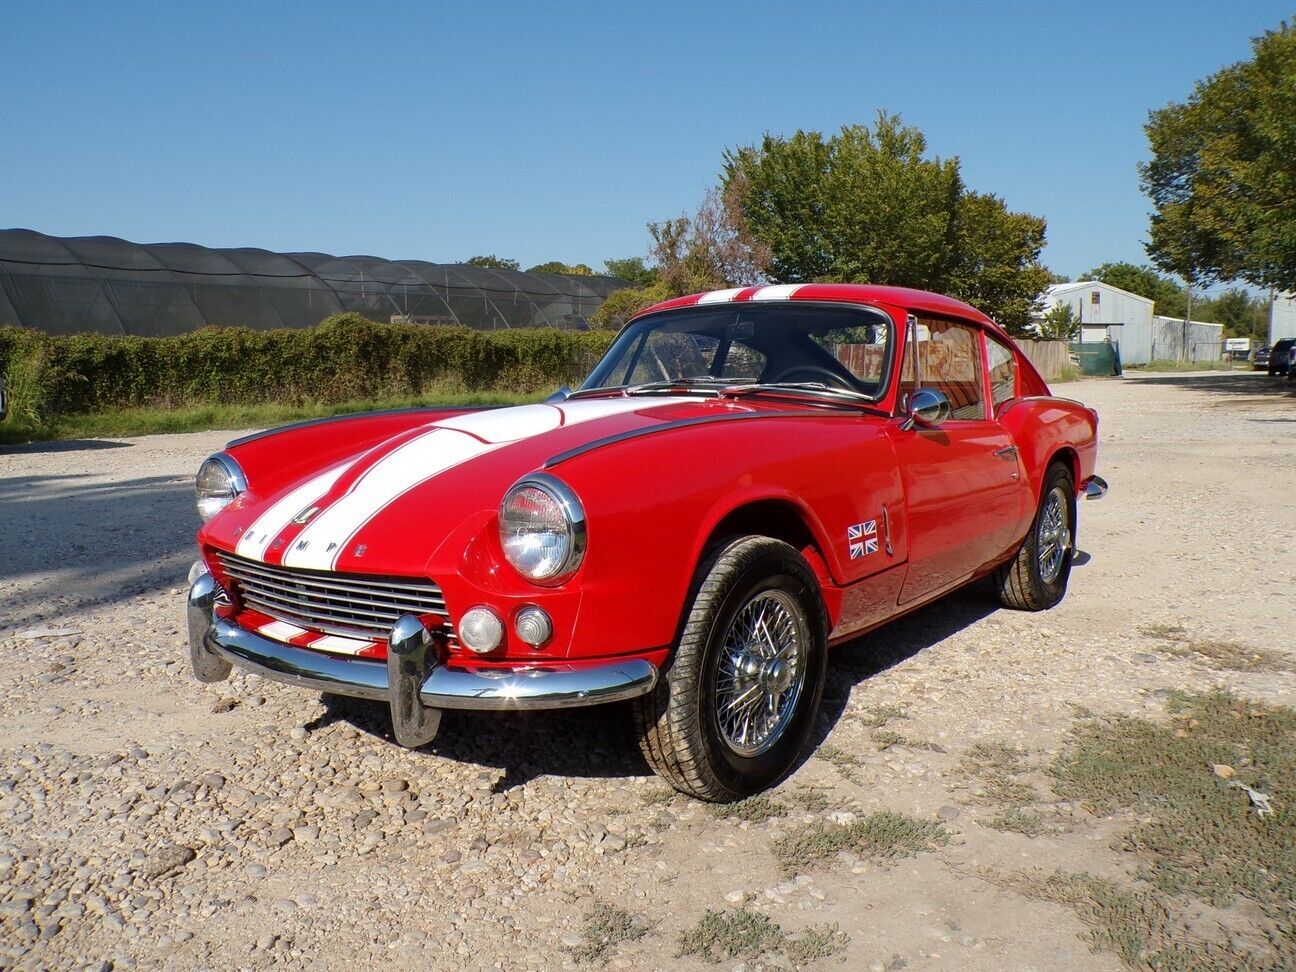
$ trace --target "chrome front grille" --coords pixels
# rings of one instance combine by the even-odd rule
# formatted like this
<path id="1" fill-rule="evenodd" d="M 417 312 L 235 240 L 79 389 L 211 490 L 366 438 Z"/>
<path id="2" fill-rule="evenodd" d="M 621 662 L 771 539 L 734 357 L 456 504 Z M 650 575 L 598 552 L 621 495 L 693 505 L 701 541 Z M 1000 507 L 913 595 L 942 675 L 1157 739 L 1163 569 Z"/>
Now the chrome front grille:
<path id="1" fill-rule="evenodd" d="M 441 616 L 448 637 L 452 632 L 442 593 L 438 585 L 426 579 L 310 571 L 261 563 L 218 550 L 214 556 L 233 583 L 235 596 L 243 606 L 305 629 L 329 634 L 385 641 L 394 622 L 403 614 Z"/>

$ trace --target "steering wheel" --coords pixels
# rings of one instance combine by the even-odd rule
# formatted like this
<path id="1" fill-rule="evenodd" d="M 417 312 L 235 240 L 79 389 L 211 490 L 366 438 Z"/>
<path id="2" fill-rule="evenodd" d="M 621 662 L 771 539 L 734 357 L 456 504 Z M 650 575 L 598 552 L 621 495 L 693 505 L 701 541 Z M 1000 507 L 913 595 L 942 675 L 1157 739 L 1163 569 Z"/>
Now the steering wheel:
<path id="1" fill-rule="evenodd" d="M 790 368 L 772 379 L 772 383 L 786 383 L 808 381 L 820 382 L 828 386 L 849 390 L 854 390 L 850 383 L 841 375 L 825 367 L 810 365 L 802 365 Z"/>

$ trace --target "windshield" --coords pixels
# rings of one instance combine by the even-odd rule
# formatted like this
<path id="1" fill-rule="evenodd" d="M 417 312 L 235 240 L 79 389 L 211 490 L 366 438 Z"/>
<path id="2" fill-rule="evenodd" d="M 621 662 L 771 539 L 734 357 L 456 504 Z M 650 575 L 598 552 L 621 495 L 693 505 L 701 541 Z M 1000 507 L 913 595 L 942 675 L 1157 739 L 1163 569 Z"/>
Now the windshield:
<path id="1" fill-rule="evenodd" d="M 580 389 L 586 391 L 601 388 L 692 385 L 717 387 L 726 385 L 777 386 L 876 400 L 882 396 L 893 355 L 892 323 L 881 311 L 855 305 L 788 303 L 747 303 L 695 307 L 651 315 L 632 323 L 623 331 Z"/>

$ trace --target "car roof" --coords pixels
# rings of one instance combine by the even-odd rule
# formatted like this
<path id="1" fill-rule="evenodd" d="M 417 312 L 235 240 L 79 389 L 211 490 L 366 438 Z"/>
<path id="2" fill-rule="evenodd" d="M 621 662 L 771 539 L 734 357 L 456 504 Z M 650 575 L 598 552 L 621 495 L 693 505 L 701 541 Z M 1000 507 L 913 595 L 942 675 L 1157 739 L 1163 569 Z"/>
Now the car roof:
<path id="1" fill-rule="evenodd" d="M 870 284 L 808 283 L 735 288 L 692 294 L 658 303 L 639 312 L 636 317 L 667 310 L 704 304 L 755 302 L 782 300 L 807 301 L 828 301 L 867 304 L 882 304 L 942 316 L 954 316 L 999 328 L 989 317 L 969 304 L 946 296 L 918 289 Z"/>

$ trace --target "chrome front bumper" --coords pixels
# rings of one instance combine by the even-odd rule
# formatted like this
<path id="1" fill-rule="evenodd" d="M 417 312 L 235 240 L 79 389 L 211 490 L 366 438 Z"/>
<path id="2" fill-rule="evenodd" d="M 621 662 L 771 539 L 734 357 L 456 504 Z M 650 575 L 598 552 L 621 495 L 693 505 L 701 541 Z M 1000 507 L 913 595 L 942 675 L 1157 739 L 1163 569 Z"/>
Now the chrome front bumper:
<path id="1" fill-rule="evenodd" d="M 434 637 L 414 615 L 404 615 L 393 625 L 386 662 L 321 653 L 271 640 L 215 615 L 215 604 L 220 588 L 205 569 L 194 578 L 188 597 L 188 627 L 193 671 L 199 682 L 215 682 L 229 677 L 232 665 L 279 682 L 318 691 L 389 702 L 398 741 L 407 746 L 423 745 L 435 735 L 441 709 L 514 710 L 565 708 L 623 700 L 648 693 L 656 684 L 658 668 L 643 658 L 587 666 L 561 663 L 474 670 L 448 667 L 437 659 Z"/>

